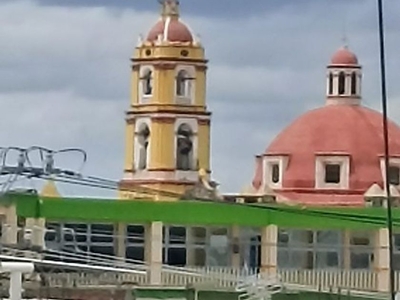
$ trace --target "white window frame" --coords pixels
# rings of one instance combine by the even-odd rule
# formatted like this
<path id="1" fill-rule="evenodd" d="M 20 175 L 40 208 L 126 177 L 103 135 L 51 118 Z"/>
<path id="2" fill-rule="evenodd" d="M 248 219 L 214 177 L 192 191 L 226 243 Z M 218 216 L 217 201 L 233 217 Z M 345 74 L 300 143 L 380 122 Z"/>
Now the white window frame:
<path id="1" fill-rule="evenodd" d="M 186 65 L 181 66 L 183 65 L 179 66 L 175 69 L 174 83 L 174 87 L 175 103 L 177 104 L 186 105 L 190 105 L 194 104 L 195 93 L 196 81 L 195 77 L 196 73 L 195 67 Z M 189 77 L 190 78 L 194 78 L 186 82 L 188 83 L 187 84 L 185 88 L 185 89 L 189 89 L 188 94 L 179 96 L 178 94 L 177 96 L 177 77 L 180 71 L 185 71 Z"/>
<path id="2" fill-rule="evenodd" d="M 382 176 L 382 178 L 385 186 L 386 180 L 386 174 L 385 161 L 384 157 L 381 157 L 380 160 L 380 164 Z M 398 167 L 400 170 L 400 157 L 390 157 L 389 160 L 389 166 Z M 392 185 L 398 188 L 400 188 L 400 184 L 398 185 Z"/>
<path id="3" fill-rule="evenodd" d="M 316 155 L 315 182 L 315 188 L 320 189 L 349 189 L 350 165 L 350 159 L 349 155 L 337 155 L 334 154 L 330 155 Z M 340 179 L 339 183 L 326 183 L 325 180 L 325 170 L 326 172 L 325 165 L 328 164 L 340 164 Z"/>
<path id="4" fill-rule="evenodd" d="M 151 65 L 144 65 L 140 67 L 138 83 L 139 99 L 139 104 L 145 104 L 149 103 L 154 94 L 155 84 L 154 75 L 155 77 L 155 70 L 153 66 Z M 150 70 L 152 75 L 152 94 L 146 95 L 144 94 L 143 87 L 143 77 L 148 70 Z"/>
<path id="5" fill-rule="evenodd" d="M 263 163 L 264 175 L 263 182 L 263 186 L 267 186 L 271 188 L 282 188 L 282 185 L 284 172 L 287 166 L 288 161 L 288 157 L 283 155 L 278 155 L 280 156 L 264 156 Z M 279 178 L 278 182 L 274 183 L 272 180 L 273 165 L 276 165 L 276 163 L 279 167 Z"/>

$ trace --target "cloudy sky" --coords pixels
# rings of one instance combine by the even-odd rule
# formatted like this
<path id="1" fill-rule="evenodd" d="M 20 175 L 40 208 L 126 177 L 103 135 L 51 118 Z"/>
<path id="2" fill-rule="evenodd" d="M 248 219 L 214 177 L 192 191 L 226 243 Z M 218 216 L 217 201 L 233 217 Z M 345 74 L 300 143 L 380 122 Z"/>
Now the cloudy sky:
<path id="1" fill-rule="evenodd" d="M 246 184 L 251 182 L 254 164 L 254 155 L 262 152 L 278 132 L 301 113 L 324 104 L 325 82 L 325 67 L 334 51 L 342 45 L 342 38 L 346 34 L 350 48 L 357 53 L 364 68 L 364 104 L 380 110 L 376 0 L 253 0 L 249 1 L 229 0 L 182 0 L 182 18 L 201 38 L 210 61 L 208 77 L 208 105 L 213 114 L 212 127 L 212 158 L 213 178 L 220 182 L 224 192 L 238 191 Z M 0 140 L 3 145 L 43 145 L 51 148 L 80 147 L 88 151 L 89 159 L 84 170 L 86 174 L 116 179 L 121 178 L 124 150 L 124 112 L 129 102 L 130 58 L 140 33 L 145 34 L 158 17 L 158 2 L 153 0 L 0 0 L 0 101 L 2 109 Z M 399 20 L 400 0 L 385 0 L 390 113 L 393 118 L 400 122 L 400 86 L 396 81 L 400 74 L 400 24 Z M 79 193 L 74 188 L 63 188 L 63 193 Z M 70 164 L 70 158 L 60 157 L 57 162 Z"/>

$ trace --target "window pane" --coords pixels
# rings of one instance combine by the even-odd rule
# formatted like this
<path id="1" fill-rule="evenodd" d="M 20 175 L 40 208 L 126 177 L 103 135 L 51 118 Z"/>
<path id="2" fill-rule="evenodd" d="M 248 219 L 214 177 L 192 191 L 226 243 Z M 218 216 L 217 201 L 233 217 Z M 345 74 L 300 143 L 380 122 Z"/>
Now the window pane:
<path id="1" fill-rule="evenodd" d="M 339 74 L 338 91 L 339 95 L 341 95 L 345 94 L 345 74 L 344 72 L 340 72 Z"/>
<path id="2" fill-rule="evenodd" d="M 93 253 L 107 255 L 112 256 L 116 255 L 114 253 L 114 247 L 110 246 L 94 246 L 90 247 L 90 252 Z"/>
<path id="3" fill-rule="evenodd" d="M 333 93 L 333 75 L 331 72 L 329 75 L 329 95 L 332 95 Z"/>
<path id="4" fill-rule="evenodd" d="M 330 268 L 339 267 L 339 254 L 336 252 L 329 252 L 321 251 L 316 253 L 316 267 L 319 268 Z"/>
<path id="5" fill-rule="evenodd" d="M 92 224 L 91 227 L 91 242 L 98 243 L 112 243 L 114 240 L 114 226 L 110 224 Z"/>
<path id="6" fill-rule="evenodd" d="M 169 243 L 172 244 L 185 244 L 186 242 L 186 228 L 184 227 L 170 227 L 169 232 Z"/>
<path id="7" fill-rule="evenodd" d="M 291 268 L 309 269 L 313 269 L 314 263 L 313 251 L 293 251 L 291 254 L 290 265 L 291 263 Z"/>
<path id="8" fill-rule="evenodd" d="M 289 242 L 289 233 L 285 230 L 279 229 L 278 234 L 278 246 L 283 247 L 287 247 Z"/>
<path id="9" fill-rule="evenodd" d="M 395 271 L 396 270 L 400 270 L 400 254 L 394 254 L 393 259 L 394 257 L 393 261 Z"/>
<path id="10" fill-rule="evenodd" d="M 354 95 L 357 93 L 357 77 L 356 72 L 353 72 L 351 76 L 351 94 Z"/>
<path id="11" fill-rule="evenodd" d="M 362 246 L 366 246 L 370 245 L 370 232 L 366 231 L 353 231 L 351 232 L 350 243 L 351 245 Z"/>
<path id="12" fill-rule="evenodd" d="M 389 183 L 395 185 L 399 185 L 400 183 L 400 168 L 396 166 L 389 166 L 389 170 L 388 168 L 389 174 Z"/>
<path id="13" fill-rule="evenodd" d="M 271 170 L 271 181 L 274 183 L 278 183 L 279 181 L 279 177 L 280 173 L 279 166 L 278 164 L 273 164 Z"/>
<path id="14" fill-rule="evenodd" d="M 336 231 L 317 231 L 316 235 L 317 242 L 318 244 L 336 246 L 340 244 L 341 244 L 340 239 L 340 232 Z"/>
<path id="15" fill-rule="evenodd" d="M 351 264 L 351 268 L 354 269 L 369 269 L 370 267 L 370 254 L 368 253 L 351 253 L 350 258 Z"/>
<path id="16" fill-rule="evenodd" d="M 339 183 L 340 181 L 340 164 L 326 164 L 325 167 L 325 182 L 328 183 Z"/>
<path id="17" fill-rule="evenodd" d="M 168 251 L 168 259 L 167 263 L 170 265 L 177 266 L 185 266 L 186 264 L 186 249 L 184 248 L 169 248 Z"/>
<path id="18" fill-rule="evenodd" d="M 193 242 L 194 244 L 199 245 L 204 245 L 206 241 L 206 228 L 202 227 L 193 227 L 192 229 L 191 227 L 191 231 Z"/>
<path id="19" fill-rule="evenodd" d="M 206 262 L 206 254 L 205 249 L 201 248 L 195 248 L 194 250 L 193 248 L 194 262 L 194 266 L 205 266 Z"/>
<path id="20" fill-rule="evenodd" d="M 290 260 L 289 251 L 280 249 L 278 251 L 278 267 L 281 268 L 289 268 L 291 267 Z"/>
<path id="21" fill-rule="evenodd" d="M 127 247 L 126 250 L 126 258 L 129 259 L 140 261 L 144 261 L 144 247 Z"/>
<path id="22" fill-rule="evenodd" d="M 127 237 L 127 242 L 130 243 L 144 243 L 144 239 L 145 231 L 144 227 L 140 225 L 129 225 L 126 227 Z"/>

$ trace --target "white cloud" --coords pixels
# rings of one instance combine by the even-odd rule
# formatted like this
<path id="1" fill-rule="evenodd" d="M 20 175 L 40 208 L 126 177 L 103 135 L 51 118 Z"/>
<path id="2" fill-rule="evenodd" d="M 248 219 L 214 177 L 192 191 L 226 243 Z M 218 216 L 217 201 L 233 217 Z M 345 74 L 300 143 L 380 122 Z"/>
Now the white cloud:
<path id="1" fill-rule="evenodd" d="M 2 145 L 23 145 L 40 144 L 56 148 L 70 146 L 80 147 L 89 151 L 88 173 L 118 179 L 122 171 L 124 140 L 124 110 L 129 106 L 130 80 L 130 58 L 139 34 L 146 31 L 156 19 L 158 15 L 128 10 L 115 10 L 103 8 L 53 7 L 39 6 L 30 0 L 6 2 L 0 5 L 0 97 L 2 112 L 0 138 Z M 288 6 L 249 18 L 215 18 L 183 16 L 196 32 L 200 32 L 210 63 L 208 82 L 209 107 L 213 110 L 212 136 L 213 168 L 215 179 L 221 183 L 223 190 L 236 191 L 252 180 L 254 154 L 262 152 L 277 132 L 297 116 L 308 109 L 324 103 L 325 79 L 325 65 L 340 43 L 344 23 L 346 25 L 351 47 L 357 52 L 364 67 L 364 94 L 368 104 L 379 108 L 379 89 L 377 55 L 375 9 L 373 1 L 334 2 L 306 6 L 298 10 Z M 400 45 L 397 33 L 400 25 L 389 15 L 400 8 L 400 3 L 387 3 L 388 23 L 388 73 L 392 115 L 399 118 L 400 87 L 395 84 L 400 62 L 397 51 Z"/>

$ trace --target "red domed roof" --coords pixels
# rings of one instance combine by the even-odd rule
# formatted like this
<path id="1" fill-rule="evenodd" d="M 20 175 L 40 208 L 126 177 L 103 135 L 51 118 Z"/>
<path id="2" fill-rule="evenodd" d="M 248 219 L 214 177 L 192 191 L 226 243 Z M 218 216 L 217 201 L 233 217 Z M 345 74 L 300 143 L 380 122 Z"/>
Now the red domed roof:
<path id="1" fill-rule="evenodd" d="M 331 59 L 331 65 L 358 65 L 358 59 L 356 55 L 345 47 L 344 47 L 335 52 Z"/>
<path id="2" fill-rule="evenodd" d="M 173 18 L 168 18 L 158 21 L 149 32 L 146 40 L 153 42 L 157 40 L 159 35 L 165 35 L 164 39 L 171 42 L 193 42 L 193 36 L 188 27 L 177 19 Z"/>
<path id="3" fill-rule="evenodd" d="M 362 194 L 374 183 L 382 184 L 382 175 L 380 160 L 384 153 L 382 126 L 382 115 L 378 112 L 361 106 L 341 105 L 332 105 L 313 110 L 301 116 L 279 134 L 268 147 L 264 155 L 288 155 L 288 164 L 283 174 L 282 190 L 299 189 L 311 191 L 315 186 L 315 162 L 317 153 L 331 154 L 338 153 L 350 155 L 350 177 L 348 194 Z M 391 155 L 400 156 L 400 128 L 395 124 L 389 121 L 389 131 L 390 151 Z M 262 169 L 258 167 L 253 183 L 256 188 L 260 187 L 262 180 Z"/>

